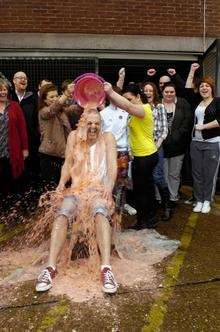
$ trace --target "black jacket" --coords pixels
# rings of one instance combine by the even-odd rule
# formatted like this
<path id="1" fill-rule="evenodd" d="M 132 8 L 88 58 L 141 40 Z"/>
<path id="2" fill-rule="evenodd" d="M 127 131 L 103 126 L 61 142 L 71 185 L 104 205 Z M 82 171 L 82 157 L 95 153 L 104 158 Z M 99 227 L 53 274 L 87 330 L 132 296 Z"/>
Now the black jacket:
<path id="1" fill-rule="evenodd" d="M 205 112 L 203 124 L 206 124 L 215 120 L 217 120 L 220 126 L 220 97 L 215 97 L 211 103 L 206 107 Z M 218 128 L 206 129 L 202 130 L 202 136 L 204 140 L 220 136 L 220 127 L 216 127 Z M 193 138 L 195 134 L 195 129 L 193 129 Z M 197 122 L 195 117 L 195 121 L 194 124 L 196 125 Z"/>
<path id="2" fill-rule="evenodd" d="M 193 117 L 190 106 L 186 100 L 182 98 L 177 98 L 176 107 L 174 117 L 171 128 L 163 145 L 164 151 L 164 157 L 169 158 L 184 154 L 189 146 L 193 124 Z"/>
<path id="3" fill-rule="evenodd" d="M 13 89 L 11 92 L 11 99 L 19 103 L 24 113 L 25 118 L 27 127 L 28 138 L 29 148 L 29 154 L 31 155 L 32 153 L 36 154 L 38 151 L 39 146 L 40 142 L 40 138 L 38 122 L 37 100 L 36 96 L 31 92 L 26 92 L 24 98 L 23 98 L 20 103 L 16 93 Z"/>
<path id="4" fill-rule="evenodd" d="M 201 95 L 197 92 L 193 91 L 195 90 L 191 88 L 185 88 L 184 91 L 183 99 L 184 97 L 190 105 L 191 107 L 191 109 L 194 115 L 194 112 L 197 106 L 201 101 L 202 99 Z"/>

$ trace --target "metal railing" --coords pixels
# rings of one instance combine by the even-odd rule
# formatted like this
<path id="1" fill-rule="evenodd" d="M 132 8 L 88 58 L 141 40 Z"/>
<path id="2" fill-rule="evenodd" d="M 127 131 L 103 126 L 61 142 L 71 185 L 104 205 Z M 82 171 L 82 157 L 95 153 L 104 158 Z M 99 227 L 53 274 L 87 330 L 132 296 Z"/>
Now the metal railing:
<path id="1" fill-rule="evenodd" d="M 96 58 L 69 58 L 62 57 L 58 58 L 52 57 L 7 57 L 5 58 L 0 58 L 0 72 L 2 72 L 9 81 L 12 81 L 14 73 L 18 71 L 24 71 L 27 75 L 29 80 L 28 83 L 28 90 L 36 90 L 38 85 L 39 81 L 45 78 L 53 81 L 58 88 L 60 88 L 62 81 L 66 79 L 74 79 L 81 74 L 88 72 L 98 72 L 98 62 Z"/>

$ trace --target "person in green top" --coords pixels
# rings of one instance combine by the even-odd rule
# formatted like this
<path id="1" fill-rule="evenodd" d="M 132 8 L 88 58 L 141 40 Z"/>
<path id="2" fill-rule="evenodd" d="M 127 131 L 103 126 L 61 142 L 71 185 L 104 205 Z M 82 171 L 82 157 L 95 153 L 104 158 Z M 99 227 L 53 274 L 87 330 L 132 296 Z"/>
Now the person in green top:
<path id="1" fill-rule="evenodd" d="M 153 175 L 153 171 L 158 161 L 158 157 L 157 148 L 154 142 L 153 134 L 154 124 L 151 108 L 149 104 L 145 104 L 146 100 L 138 85 L 131 83 L 123 91 L 123 97 L 115 92 L 114 92 L 110 83 L 104 82 L 104 88 L 106 93 L 111 102 L 113 103 L 130 114 L 130 118 L 128 123 L 129 129 L 129 141 L 133 158 L 132 163 L 132 173 L 133 187 L 137 212 L 137 220 L 136 229 L 150 228 L 154 228 L 156 224 L 156 220 L 155 216 L 156 212 L 155 201 L 155 193 Z"/>

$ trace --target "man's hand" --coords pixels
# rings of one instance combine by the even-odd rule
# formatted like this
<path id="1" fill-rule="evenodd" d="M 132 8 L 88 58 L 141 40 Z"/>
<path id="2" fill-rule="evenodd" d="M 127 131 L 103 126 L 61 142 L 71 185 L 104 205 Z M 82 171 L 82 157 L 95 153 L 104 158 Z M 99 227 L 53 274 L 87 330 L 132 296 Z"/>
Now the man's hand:
<path id="1" fill-rule="evenodd" d="M 199 70 L 197 69 L 201 66 L 197 63 L 192 63 L 191 66 L 190 70 L 194 72 L 197 70 Z"/>
<path id="2" fill-rule="evenodd" d="M 176 70 L 174 68 L 171 68 L 167 69 L 167 71 L 170 76 L 174 76 L 176 74 Z"/>
<path id="3" fill-rule="evenodd" d="M 125 77 L 125 68 L 121 68 L 119 71 L 118 76 L 119 74 L 119 78 L 124 79 Z"/>
<path id="4" fill-rule="evenodd" d="M 112 198 L 112 188 L 109 186 L 105 186 L 103 194 L 103 198 L 107 200 L 108 201 L 110 201 Z"/>
<path id="5" fill-rule="evenodd" d="M 22 151 L 23 153 L 23 158 L 26 159 L 27 158 L 29 154 L 28 150 L 24 150 Z"/>
<path id="6" fill-rule="evenodd" d="M 74 92 L 75 84 L 73 83 L 69 83 L 71 84 L 68 84 L 67 88 L 64 92 L 65 96 L 69 97 L 67 98 L 72 98 L 73 92 Z"/>
<path id="7" fill-rule="evenodd" d="M 65 184 L 61 182 L 60 182 L 57 187 L 56 190 L 58 192 L 60 192 L 64 190 L 65 188 Z"/>
<path id="8" fill-rule="evenodd" d="M 99 112 L 101 111 L 106 107 L 105 102 L 103 103 L 99 106 L 98 105 L 97 109 Z"/>
<path id="9" fill-rule="evenodd" d="M 195 124 L 195 129 L 201 131 L 205 129 L 204 125 L 202 124 L 197 124 L 196 126 Z"/>
<path id="10" fill-rule="evenodd" d="M 147 70 L 147 75 L 152 77 L 153 76 L 156 74 L 156 70 L 153 68 L 151 68 Z"/>

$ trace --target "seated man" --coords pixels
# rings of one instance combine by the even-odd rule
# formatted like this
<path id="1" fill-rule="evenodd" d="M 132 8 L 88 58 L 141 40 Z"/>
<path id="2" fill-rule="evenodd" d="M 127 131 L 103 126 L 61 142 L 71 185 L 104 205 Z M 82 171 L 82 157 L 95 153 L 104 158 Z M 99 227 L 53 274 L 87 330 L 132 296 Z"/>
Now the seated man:
<path id="1" fill-rule="evenodd" d="M 111 233 L 111 229 L 109 221 L 113 210 L 112 192 L 116 178 L 117 172 L 117 156 L 115 139 L 111 133 L 101 133 L 101 116 L 96 110 L 84 111 L 79 123 L 77 130 L 71 132 L 68 138 L 66 150 L 65 162 L 62 168 L 60 181 L 57 189 L 59 193 L 64 192 L 64 198 L 62 203 L 57 210 L 57 214 L 52 229 L 48 267 L 42 271 L 38 278 L 36 286 L 36 291 L 46 291 L 52 287 L 52 280 L 57 272 L 56 267 L 57 259 L 65 243 L 68 225 L 77 218 L 77 212 L 84 206 L 89 206 L 89 210 L 95 222 L 96 238 L 101 257 L 101 273 L 103 285 L 102 290 L 107 293 L 115 293 L 117 290 L 117 284 L 112 273 L 110 263 Z M 64 188 L 69 180 L 71 180 L 71 188 Z M 78 215 L 82 215 L 81 211 Z"/>

